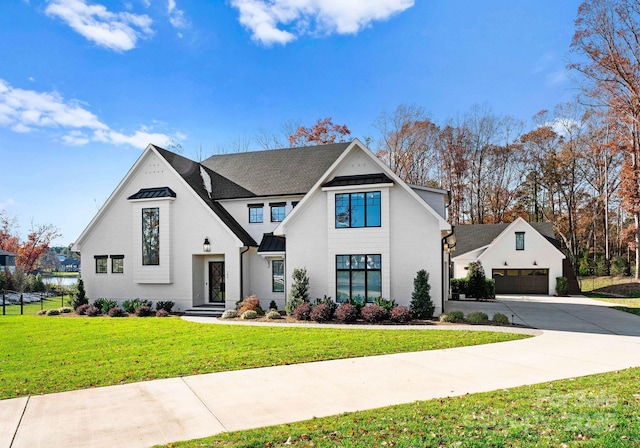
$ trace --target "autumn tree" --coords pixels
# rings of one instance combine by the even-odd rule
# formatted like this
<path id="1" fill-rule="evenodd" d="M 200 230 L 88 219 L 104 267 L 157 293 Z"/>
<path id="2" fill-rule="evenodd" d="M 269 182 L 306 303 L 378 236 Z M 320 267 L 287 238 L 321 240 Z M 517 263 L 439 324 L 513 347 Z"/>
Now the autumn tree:
<path id="1" fill-rule="evenodd" d="M 578 12 L 575 32 L 572 42 L 572 51 L 579 58 L 569 66 L 582 74 L 586 82 L 583 86 L 583 92 L 598 106 L 607 109 L 625 128 L 623 145 L 624 159 L 621 175 L 620 193 L 623 199 L 622 205 L 633 217 L 635 228 L 635 245 L 637 249 L 640 242 L 640 38 L 640 0 L 587 0 L 580 5 Z M 640 250 L 636 250 L 635 259 L 635 277 L 640 275 Z"/>
<path id="2" fill-rule="evenodd" d="M 323 119 L 319 119 L 316 124 L 311 127 L 300 126 L 295 133 L 291 134 L 288 138 L 291 147 L 310 145 L 320 145 L 343 142 L 345 141 L 345 137 L 352 134 L 346 125 L 333 124 L 331 116 Z"/>
<path id="3" fill-rule="evenodd" d="M 49 248 L 51 241 L 58 237 L 62 236 L 57 228 L 51 224 L 38 225 L 32 224 L 26 240 L 22 241 L 19 236 L 17 220 L 0 213 L 0 248 L 16 254 L 16 267 L 25 273 L 32 273 L 36 268 L 36 264 L 38 260 Z"/>

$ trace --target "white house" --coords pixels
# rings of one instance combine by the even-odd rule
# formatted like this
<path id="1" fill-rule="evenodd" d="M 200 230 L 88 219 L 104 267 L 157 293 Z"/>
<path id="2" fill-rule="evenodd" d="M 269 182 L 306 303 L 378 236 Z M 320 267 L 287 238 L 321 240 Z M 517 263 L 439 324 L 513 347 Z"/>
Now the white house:
<path id="1" fill-rule="evenodd" d="M 555 294 L 556 277 L 563 276 L 563 262 L 565 255 L 558 249 L 551 223 L 529 223 L 518 217 L 514 222 L 507 224 L 495 224 L 463 225 L 455 227 L 456 244 L 452 252 L 453 276 L 457 278 L 467 277 L 467 265 L 473 261 L 481 262 L 486 276 L 495 280 L 496 293 L 501 294 L 515 293 L 526 294 Z"/>
<path id="2" fill-rule="evenodd" d="M 89 298 L 173 300 L 177 311 L 220 310 L 233 307 L 240 298 L 255 294 L 265 309 L 273 301 L 283 310 L 294 268 L 307 268 L 312 298 L 328 295 L 340 302 L 349 297 L 371 303 L 378 295 L 408 306 L 417 270 L 425 269 L 430 274 L 431 294 L 438 314 L 448 293 L 448 254 L 443 251 L 443 238 L 451 234 L 451 227 L 445 220 L 448 191 L 407 185 L 356 139 L 352 142 L 319 146 L 218 155 L 198 163 L 153 145 L 149 145 L 75 243 L 74 250 L 81 252 L 84 263 L 82 275 Z"/>
<path id="3" fill-rule="evenodd" d="M 4 272 L 5 270 L 11 273 L 15 273 L 15 268 L 16 254 L 0 249 L 0 270 Z"/>

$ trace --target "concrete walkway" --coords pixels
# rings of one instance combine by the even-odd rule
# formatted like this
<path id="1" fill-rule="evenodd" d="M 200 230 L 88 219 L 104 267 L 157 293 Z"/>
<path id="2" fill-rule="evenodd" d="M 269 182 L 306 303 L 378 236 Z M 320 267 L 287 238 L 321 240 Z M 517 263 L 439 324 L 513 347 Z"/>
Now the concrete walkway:
<path id="1" fill-rule="evenodd" d="M 538 336 L 524 340 L 472 347 L 331 361 L 210 374 L 144 382 L 0 401 L 0 447 L 107 447 L 116 446 L 139 447 L 207 436 L 225 431 L 252 428 L 402 403 L 494 390 L 640 366 L 640 317 L 616 311 L 587 298 L 521 297 L 500 297 L 497 302 L 450 302 L 445 309 L 483 310 L 490 315 L 501 312 L 518 322 L 536 324 L 543 329 Z M 340 394 L 334 389 L 339 382 Z"/>

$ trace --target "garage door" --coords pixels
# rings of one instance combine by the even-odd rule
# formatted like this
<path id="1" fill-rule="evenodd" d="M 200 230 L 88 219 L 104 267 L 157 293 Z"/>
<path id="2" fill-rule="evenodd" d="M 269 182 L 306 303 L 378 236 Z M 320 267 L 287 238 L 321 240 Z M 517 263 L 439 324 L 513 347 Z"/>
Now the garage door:
<path id="1" fill-rule="evenodd" d="M 548 269 L 492 269 L 492 277 L 495 282 L 495 290 L 496 294 L 548 294 L 549 290 L 549 273 Z"/>

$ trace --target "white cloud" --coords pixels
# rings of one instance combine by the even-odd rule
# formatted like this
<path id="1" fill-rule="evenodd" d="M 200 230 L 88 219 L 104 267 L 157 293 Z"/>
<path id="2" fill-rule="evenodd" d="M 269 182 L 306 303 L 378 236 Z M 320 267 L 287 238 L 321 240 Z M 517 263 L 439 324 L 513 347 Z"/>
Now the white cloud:
<path id="1" fill-rule="evenodd" d="M 162 145 L 171 140 L 171 136 L 162 133 L 152 132 L 151 128 L 143 126 L 130 135 L 114 130 L 98 119 L 98 117 L 83 107 L 78 101 L 66 100 L 56 92 L 39 92 L 15 88 L 0 78 L 0 126 L 7 127 L 14 131 L 23 133 L 46 129 L 60 129 L 66 132 L 61 138 L 64 143 L 71 145 L 85 145 L 91 142 L 103 142 L 118 145 L 126 144 L 138 148 L 145 148 L 149 142 Z M 175 137 L 182 140 L 186 137 L 179 132 Z"/>
<path id="2" fill-rule="evenodd" d="M 284 44 L 296 39 L 298 35 L 310 33 L 315 34 L 355 34 L 375 21 L 385 20 L 413 6 L 415 0 L 231 0 L 231 4 L 240 11 L 240 23 L 251 31 L 253 39 L 266 45 L 270 45 L 275 43 Z M 286 25 L 289 29 L 280 29 Z"/>
<path id="3" fill-rule="evenodd" d="M 108 11 L 105 6 L 98 4 L 89 4 L 84 0 L 49 0 L 45 11 L 48 15 L 57 17 L 61 19 L 77 32 L 89 40 L 99 45 L 115 51 L 126 51 L 135 48 L 138 39 L 150 36 L 153 32 L 150 27 L 153 21 L 146 15 L 139 15 L 126 12 L 115 13 Z"/>
<path id="4" fill-rule="evenodd" d="M 188 27 L 188 23 L 184 15 L 184 11 L 177 9 L 175 0 L 168 0 L 167 7 L 167 12 L 169 15 L 169 21 L 173 27 L 179 29 L 183 29 Z M 181 34 L 178 35 L 182 38 Z"/>
<path id="5" fill-rule="evenodd" d="M 552 86 L 556 86 L 564 83 L 569 80 L 569 76 L 567 70 L 562 69 L 551 73 L 547 75 L 547 83 Z"/>
<path id="6" fill-rule="evenodd" d="M 549 122 L 545 123 L 545 126 L 549 126 L 555 133 L 565 138 L 568 138 L 580 131 L 582 127 L 581 123 L 572 118 L 564 117 L 556 118 Z"/>

